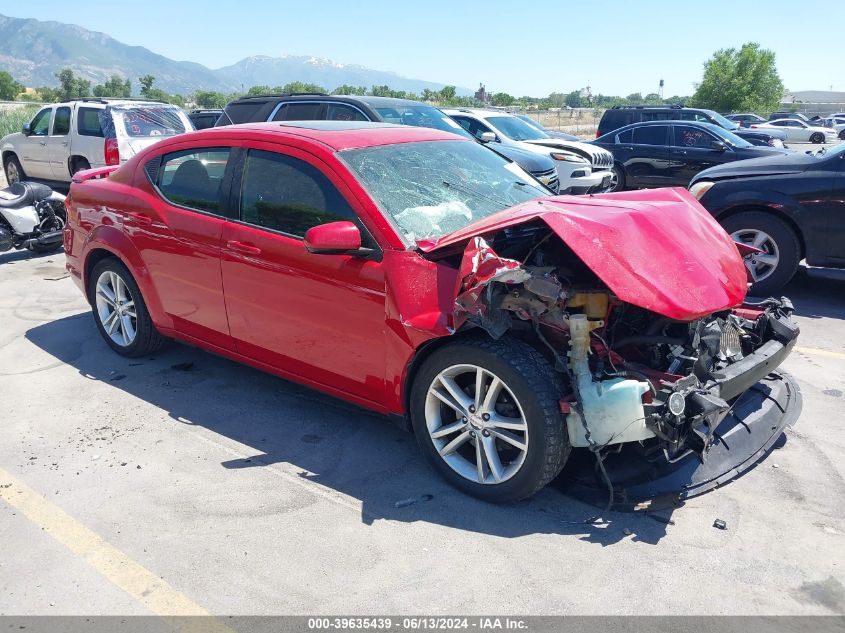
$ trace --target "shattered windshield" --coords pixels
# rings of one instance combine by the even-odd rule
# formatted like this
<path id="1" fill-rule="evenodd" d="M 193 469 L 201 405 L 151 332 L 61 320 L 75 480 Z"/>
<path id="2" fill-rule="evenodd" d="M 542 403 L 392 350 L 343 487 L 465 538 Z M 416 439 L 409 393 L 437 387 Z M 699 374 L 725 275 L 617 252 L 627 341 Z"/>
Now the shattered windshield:
<path id="1" fill-rule="evenodd" d="M 521 168 L 474 142 L 456 140 L 409 143 L 345 150 L 339 154 L 381 209 L 394 219 L 409 242 L 438 237 L 452 232 L 508 207 L 549 194 Z"/>

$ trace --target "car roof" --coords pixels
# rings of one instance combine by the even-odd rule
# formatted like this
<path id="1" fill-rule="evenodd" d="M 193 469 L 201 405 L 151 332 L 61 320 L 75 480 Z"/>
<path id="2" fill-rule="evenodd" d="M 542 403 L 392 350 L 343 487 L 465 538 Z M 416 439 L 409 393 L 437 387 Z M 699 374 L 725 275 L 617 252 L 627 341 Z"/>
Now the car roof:
<path id="1" fill-rule="evenodd" d="M 284 122 L 250 123 L 212 128 L 193 133 L 195 138 L 211 139 L 217 136 L 231 135 L 240 131 L 250 131 L 278 137 L 293 136 L 309 139 L 327 146 L 337 151 L 355 148 L 362 148 L 414 142 L 457 140 L 469 142 L 476 142 L 468 138 L 435 129 L 393 124 L 356 121 L 294 121 Z"/>

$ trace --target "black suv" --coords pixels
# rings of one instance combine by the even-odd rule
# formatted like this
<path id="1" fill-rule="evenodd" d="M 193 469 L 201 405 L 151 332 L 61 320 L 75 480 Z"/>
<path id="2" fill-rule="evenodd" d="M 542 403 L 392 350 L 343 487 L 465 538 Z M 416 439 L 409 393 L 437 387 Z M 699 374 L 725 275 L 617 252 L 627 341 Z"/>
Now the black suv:
<path id="1" fill-rule="evenodd" d="M 598 126 L 596 137 L 600 137 L 626 125 L 642 122 L 674 120 L 691 121 L 714 124 L 734 133 L 752 144 L 782 147 L 787 134 L 779 130 L 750 130 L 740 127 L 737 123 L 726 118 L 713 110 L 683 107 L 679 105 L 669 106 L 616 106 L 605 111 Z"/>
<path id="2" fill-rule="evenodd" d="M 284 95 L 265 95 L 244 97 L 228 103 L 215 126 L 253 122 L 319 120 L 365 121 L 380 122 L 434 128 L 477 140 L 449 117 L 435 107 L 417 101 L 387 97 L 340 95 L 328 95 L 321 93 L 296 93 Z M 517 164 L 556 194 L 559 188 L 559 181 L 554 161 L 547 156 L 512 147 L 496 144 L 495 148 L 485 145 L 489 149 Z"/>
<path id="3" fill-rule="evenodd" d="M 220 109 L 196 109 L 191 111 L 188 115 L 196 130 L 200 130 L 215 127 L 216 124 L 223 111 Z"/>

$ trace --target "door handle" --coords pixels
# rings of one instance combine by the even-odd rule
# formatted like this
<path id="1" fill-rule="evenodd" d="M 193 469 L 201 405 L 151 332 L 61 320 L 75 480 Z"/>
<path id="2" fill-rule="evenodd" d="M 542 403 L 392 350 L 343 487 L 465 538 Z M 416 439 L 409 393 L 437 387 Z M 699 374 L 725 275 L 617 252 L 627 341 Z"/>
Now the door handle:
<path id="1" fill-rule="evenodd" d="M 153 220 L 150 216 L 142 213 L 128 212 L 127 211 L 126 216 L 131 219 L 134 220 L 140 224 L 152 224 Z"/>
<path id="2" fill-rule="evenodd" d="M 46 141 L 39 141 L 39 144 L 42 146 L 46 146 Z"/>
<path id="3" fill-rule="evenodd" d="M 231 240 L 226 243 L 227 248 L 237 252 L 252 255 L 261 255 L 261 249 L 254 245 L 234 240 Z"/>
<path id="4" fill-rule="evenodd" d="M 68 144 L 68 142 L 66 141 L 61 143 L 63 147 L 64 146 L 67 146 Z"/>

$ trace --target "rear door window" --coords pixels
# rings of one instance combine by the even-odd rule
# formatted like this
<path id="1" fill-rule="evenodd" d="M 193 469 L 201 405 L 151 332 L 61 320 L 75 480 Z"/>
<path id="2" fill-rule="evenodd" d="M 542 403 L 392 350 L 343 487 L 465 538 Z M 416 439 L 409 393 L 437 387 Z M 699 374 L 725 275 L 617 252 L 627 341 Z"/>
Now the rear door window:
<path id="1" fill-rule="evenodd" d="M 77 133 L 83 136 L 102 137 L 104 136 L 100 120 L 100 114 L 102 110 L 97 108 L 81 107 L 77 111 Z"/>
<path id="2" fill-rule="evenodd" d="M 642 114 L 641 121 L 670 120 L 674 118 L 669 111 L 643 111 Z"/>
<path id="3" fill-rule="evenodd" d="M 240 207 L 242 221 L 298 238 L 303 238 L 308 229 L 324 223 L 343 220 L 353 221 L 360 226 L 357 216 L 345 199 L 332 183 L 319 169 L 300 159 L 282 154 L 260 150 L 249 150 L 244 171 Z"/>
<path id="4" fill-rule="evenodd" d="M 633 131 L 629 129 L 617 135 L 617 142 L 622 143 L 632 143 Z"/>
<path id="5" fill-rule="evenodd" d="M 326 107 L 326 120 L 347 121 L 369 121 L 359 109 L 346 104 L 330 103 Z"/>
<path id="6" fill-rule="evenodd" d="M 667 145 L 668 137 L 668 132 L 669 126 L 658 125 L 640 127 L 633 129 L 632 143 L 644 145 Z"/>
<path id="7" fill-rule="evenodd" d="M 317 102 L 292 102 L 282 104 L 276 113 L 272 118 L 273 121 L 304 121 L 323 120 L 325 111 L 324 104 Z"/>
<path id="8" fill-rule="evenodd" d="M 62 106 L 57 108 L 54 118 L 52 136 L 65 136 L 70 133 L 71 112 L 71 108 Z"/>
<path id="9" fill-rule="evenodd" d="M 674 133 L 673 146 L 677 147 L 710 149 L 713 143 L 719 140 L 708 132 L 696 127 L 677 125 L 672 127 L 674 128 Z"/>
<path id="10" fill-rule="evenodd" d="M 220 215 L 223 207 L 221 187 L 231 151 L 227 148 L 206 148 L 175 152 L 161 157 L 157 173 L 156 186 L 164 198 L 176 205 Z"/>

